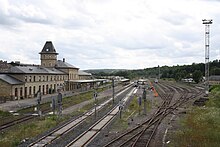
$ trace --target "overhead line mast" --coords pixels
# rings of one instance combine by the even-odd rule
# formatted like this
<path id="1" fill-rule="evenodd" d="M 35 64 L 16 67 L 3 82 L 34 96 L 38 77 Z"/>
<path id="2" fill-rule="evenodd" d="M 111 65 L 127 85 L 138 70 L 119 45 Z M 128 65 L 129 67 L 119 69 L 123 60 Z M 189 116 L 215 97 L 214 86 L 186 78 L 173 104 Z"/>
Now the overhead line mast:
<path id="1" fill-rule="evenodd" d="M 212 24 L 212 19 L 208 20 L 204 19 L 202 20 L 203 22 L 204 25 L 205 23 L 205 95 L 207 95 L 208 97 L 209 91 L 209 45 L 210 29 L 210 24 Z"/>

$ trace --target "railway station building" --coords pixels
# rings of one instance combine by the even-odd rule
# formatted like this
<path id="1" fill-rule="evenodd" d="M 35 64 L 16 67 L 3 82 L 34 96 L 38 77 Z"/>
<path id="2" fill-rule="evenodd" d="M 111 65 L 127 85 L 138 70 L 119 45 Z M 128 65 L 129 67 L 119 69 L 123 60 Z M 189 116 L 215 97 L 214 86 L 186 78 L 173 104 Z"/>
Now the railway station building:
<path id="1" fill-rule="evenodd" d="M 4 98 L 8 100 L 15 100 L 27 98 L 31 98 L 35 97 L 37 92 L 40 91 L 42 95 L 51 94 L 57 92 L 58 89 L 62 89 L 64 91 L 79 91 L 85 89 L 94 88 L 95 84 L 105 81 L 98 79 L 93 79 L 91 74 L 83 71 L 79 70 L 79 68 L 72 65 L 66 62 L 64 57 L 62 61 L 57 59 L 58 53 L 57 53 L 53 44 L 51 41 L 47 41 L 44 46 L 40 53 L 41 64 L 39 65 L 23 64 L 19 62 L 15 62 L 7 63 L 7 61 L 0 61 L 0 98 Z"/>

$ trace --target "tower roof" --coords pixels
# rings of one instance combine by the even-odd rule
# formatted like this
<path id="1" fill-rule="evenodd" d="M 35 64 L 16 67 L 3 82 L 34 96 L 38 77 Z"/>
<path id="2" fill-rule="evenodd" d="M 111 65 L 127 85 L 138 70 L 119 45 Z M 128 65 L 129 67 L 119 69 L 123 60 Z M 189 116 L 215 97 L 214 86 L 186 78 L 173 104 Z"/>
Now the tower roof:
<path id="1" fill-rule="evenodd" d="M 53 45 L 52 41 L 46 41 L 46 42 L 42 50 L 39 54 L 46 54 L 44 53 L 49 54 L 54 54 L 58 55 L 58 54 L 55 49 Z"/>

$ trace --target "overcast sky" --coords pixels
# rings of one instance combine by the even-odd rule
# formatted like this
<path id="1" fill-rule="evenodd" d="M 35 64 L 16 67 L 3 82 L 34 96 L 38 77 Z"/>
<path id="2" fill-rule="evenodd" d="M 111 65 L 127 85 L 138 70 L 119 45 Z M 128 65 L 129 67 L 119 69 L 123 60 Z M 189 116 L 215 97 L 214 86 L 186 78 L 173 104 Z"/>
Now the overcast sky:
<path id="1" fill-rule="evenodd" d="M 42 49 L 46 41 L 52 41 L 58 53 L 58 59 L 66 58 L 67 62 L 81 69 L 100 69 L 104 68 L 131 69 L 137 69 L 158 66 L 169 65 L 179 65 L 205 62 L 204 33 L 205 27 L 202 23 L 202 19 L 214 19 L 210 29 L 210 60 L 220 59 L 220 0 L 0 0 L 0 60 L 15 61 L 20 61 L 23 63 L 40 64 L 40 55 L 38 54 Z"/>

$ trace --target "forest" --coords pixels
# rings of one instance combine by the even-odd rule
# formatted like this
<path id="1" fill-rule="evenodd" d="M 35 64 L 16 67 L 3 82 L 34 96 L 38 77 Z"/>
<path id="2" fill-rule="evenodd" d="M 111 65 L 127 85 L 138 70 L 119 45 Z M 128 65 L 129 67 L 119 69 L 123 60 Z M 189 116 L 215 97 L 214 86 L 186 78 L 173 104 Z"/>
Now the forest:
<path id="1" fill-rule="evenodd" d="M 203 76 L 205 76 L 205 64 L 203 63 L 193 63 L 190 65 L 186 65 L 166 66 L 161 66 L 149 68 L 134 70 L 118 70 L 114 71 L 113 69 L 111 70 L 107 70 L 109 72 L 105 72 L 106 70 L 90 70 L 86 71 L 89 72 L 93 74 L 93 75 L 97 77 L 104 76 L 123 76 L 126 78 L 132 79 L 145 78 L 159 78 L 159 76 L 164 79 L 165 78 L 172 78 L 176 80 L 176 81 L 180 81 L 181 79 L 188 78 L 193 78 L 193 80 L 197 83 L 201 81 Z M 210 62 L 209 63 L 209 75 L 220 75 L 220 60 L 215 60 Z"/>

